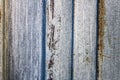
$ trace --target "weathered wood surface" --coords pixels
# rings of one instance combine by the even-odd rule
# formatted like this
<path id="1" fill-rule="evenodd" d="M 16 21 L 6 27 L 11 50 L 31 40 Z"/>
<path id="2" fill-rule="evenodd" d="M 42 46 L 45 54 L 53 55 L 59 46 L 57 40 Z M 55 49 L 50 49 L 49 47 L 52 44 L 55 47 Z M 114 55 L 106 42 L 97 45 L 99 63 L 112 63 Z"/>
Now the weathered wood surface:
<path id="1" fill-rule="evenodd" d="M 75 4 L 73 5 L 75 5 L 74 10 L 75 8 L 74 14 L 75 12 L 74 17 L 75 17 L 74 22 L 74 80 L 95 80 L 96 78 L 96 27 L 97 29 L 96 24 L 96 14 L 97 16 L 96 9 L 97 11 L 96 6 L 96 0 L 75 0 Z"/>
<path id="2" fill-rule="evenodd" d="M 71 34 L 72 30 L 72 0 L 59 0 L 61 1 L 55 0 L 47 0 L 46 9 L 47 12 L 46 13 L 47 20 L 46 25 L 46 31 L 47 29 L 46 34 L 46 50 L 47 48 L 46 56 L 47 54 L 46 61 L 46 80 L 70 80 L 71 78 L 71 50 L 72 46 L 71 48 L 72 38 L 72 32 Z"/>
<path id="3" fill-rule="evenodd" d="M 3 25 L 3 0 L 0 0 L 0 80 L 2 80 L 2 49 L 3 39 L 2 41 L 3 38 L 2 31 L 3 27 L 2 29 Z"/>
<path id="4" fill-rule="evenodd" d="M 100 5 L 99 9 L 100 7 L 99 16 L 99 76 L 98 80 L 120 80 L 120 5 L 119 7 L 120 3 L 120 0 L 100 0 L 100 4 L 98 5 Z"/>
<path id="5" fill-rule="evenodd" d="M 119 25 L 120 17 L 120 7 L 119 9 L 120 1 L 118 0 L 59 0 L 61 1 L 55 0 L 0 0 L 0 11 L 4 11 L 0 13 L 0 78 L 2 78 L 2 65 L 3 67 L 3 76 L 4 80 L 119 80 L 120 70 L 119 71 L 120 65 L 120 56 L 119 52 L 120 43 L 119 45 L 120 37 L 120 30 Z M 3 65 L 1 64 L 3 59 Z M 3 48 L 1 47 L 3 43 Z M 2 56 L 3 54 L 3 58 L 2 60 Z"/>
<path id="6" fill-rule="evenodd" d="M 4 80 L 40 80 L 41 76 L 41 60 L 42 50 L 41 46 L 42 40 L 41 41 L 42 35 L 42 18 L 43 20 L 42 13 L 42 4 L 43 6 L 42 0 L 16 0 L 18 1 L 12 0 L 5 0 L 5 17 L 6 21 L 4 25 L 5 26 L 4 29 L 4 56 L 6 56 L 4 62 Z"/>

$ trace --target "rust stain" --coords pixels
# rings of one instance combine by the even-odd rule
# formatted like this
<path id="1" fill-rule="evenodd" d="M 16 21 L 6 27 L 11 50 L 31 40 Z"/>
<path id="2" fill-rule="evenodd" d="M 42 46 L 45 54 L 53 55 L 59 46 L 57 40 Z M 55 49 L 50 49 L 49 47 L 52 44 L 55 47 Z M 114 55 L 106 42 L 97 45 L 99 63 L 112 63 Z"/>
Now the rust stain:
<path id="1" fill-rule="evenodd" d="M 99 39 L 98 46 L 99 44 L 98 48 L 99 50 L 99 54 L 98 57 L 99 59 L 98 62 L 99 60 L 98 65 L 98 73 L 99 71 L 98 76 L 98 80 L 102 80 L 102 66 L 104 54 L 104 50 L 103 52 L 104 48 L 104 32 L 105 22 L 105 18 L 104 20 L 105 16 L 105 4 L 104 0 L 99 0 L 99 14 L 98 18 L 99 22 L 98 24 L 99 28 L 99 37 L 98 35 Z"/>
<path id="2" fill-rule="evenodd" d="M 99 7 L 99 52 L 101 56 L 102 61 L 103 59 L 102 55 L 103 55 L 104 41 L 103 42 L 104 34 L 104 30 L 105 22 L 104 18 L 105 14 L 105 5 L 104 7 L 105 3 L 104 5 L 104 0 L 100 0 Z"/>

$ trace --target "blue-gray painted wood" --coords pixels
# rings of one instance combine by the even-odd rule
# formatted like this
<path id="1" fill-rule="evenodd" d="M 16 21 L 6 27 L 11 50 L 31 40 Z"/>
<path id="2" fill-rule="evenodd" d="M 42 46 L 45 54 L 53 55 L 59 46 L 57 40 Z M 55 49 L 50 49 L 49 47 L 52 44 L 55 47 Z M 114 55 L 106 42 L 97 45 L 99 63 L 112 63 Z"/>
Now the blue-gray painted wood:
<path id="1" fill-rule="evenodd" d="M 96 32 L 97 28 L 96 23 L 96 15 L 97 17 L 96 9 L 97 11 L 96 6 L 97 3 L 96 0 L 75 0 L 75 4 L 73 5 L 75 5 L 74 9 L 75 7 L 74 14 L 74 66 L 73 64 L 74 68 L 74 79 L 72 80 L 95 80 L 96 78 Z"/>
<path id="2" fill-rule="evenodd" d="M 101 67 L 100 72 L 101 70 L 101 75 L 99 79 L 100 80 L 120 80 L 120 5 L 119 7 L 120 3 L 120 0 L 104 0 L 105 6 L 105 14 L 104 18 L 105 22 L 104 29 L 103 44 L 104 44 L 103 51 L 103 59 L 100 60 L 102 60 Z"/>
<path id="3" fill-rule="evenodd" d="M 47 0 L 46 9 L 46 20 L 47 18 L 46 27 L 46 53 L 44 53 L 46 55 L 46 71 L 44 77 L 46 76 L 46 80 L 68 80 L 72 79 L 72 77 L 74 77 L 75 80 L 79 79 L 94 80 L 95 78 L 95 48 L 96 28 L 95 24 L 96 14 L 96 1 L 86 2 L 88 1 L 82 1 L 82 5 L 80 5 L 80 1 L 75 1 L 75 12 L 74 14 L 75 18 L 74 23 L 75 21 L 74 27 L 75 33 L 74 38 L 75 42 L 75 50 L 74 55 L 75 53 L 74 62 L 74 73 L 73 71 L 74 76 L 72 76 L 71 76 L 71 61 L 72 63 L 71 54 L 72 44 L 73 36 L 72 38 L 73 17 L 73 5 L 72 0 L 68 1 L 64 0 L 60 1 L 54 0 Z M 6 68 L 10 68 L 10 72 L 8 74 L 8 79 L 13 80 L 36 80 L 36 79 L 40 80 L 42 76 L 41 75 L 41 70 L 44 64 L 41 65 L 41 54 L 42 56 L 41 50 L 43 46 L 42 45 L 42 26 L 43 22 L 42 21 L 43 10 L 42 1 L 34 1 L 30 0 L 18 1 L 10 0 L 8 4 L 10 12 L 8 12 L 12 14 L 8 14 L 9 21 L 7 26 L 10 27 L 10 36 L 8 36 L 10 44 L 8 48 L 10 49 L 10 63 L 7 64 L 11 66 L 6 66 Z M 83 62 L 79 63 L 77 61 L 79 58 L 79 51 L 83 52 L 82 56 L 81 55 L 81 59 L 83 59 Z M 86 34 L 88 36 L 82 40 L 86 40 L 82 42 L 81 38 L 85 36 Z M 76 48 L 80 46 L 84 49 L 82 51 L 78 48 Z M 84 21 L 86 20 L 92 20 L 90 21 L 92 22 L 88 21 L 85 24 Z M 89 51 L 86 53 L 85 57 L 83 54 L 85 54 L 85 50 Z M 87 14 L 88 10 L 93 12 Z M 80 27 L 79 23 L 85 25 L 81 26 Z M 84 46 L 88 44 L 89 45 L 85 48 L 86 47 Z M 89 4 L 86 7 L 85 4 Z M 81 33 L 81 36 L 77 35 Z M 76 43 L 77 39 L 79 41 Z"/>
<path id="4" fill-rule="evenodd" d="M 72 38 L 72 32 L 71 34 L 72 30 L 72 0 L 59 0 L 61 1 L 55 0 L 47 0 L 47 6 L 46 8 L 47 12 L 46 17 L 47 15 L 47 23 L 46 21 L 47 26 L 47 30 L 46 33 L 47 31 L 46 38 L 47 38 L 46 43 L 47 43 L 46 48 L 47 49 L 46 56 L 47 54 L 46 63 L 46 80 L 71 80 L 71 50 L 72 46 L 71 48 Z"/>
<path id="5" fill-rule="evenodd" d="M 41 76 L 41 57 L 42 53 L 41 52 L 42 46 L 41 42 L 42 36 L 42 3 L 43 5 L 42 0 L 16 0 L 18 1 L 12 0 L 5 0 L 5 8 L 6 8 L 5 12 L 6 16 L 5 14 L 6 21 L 5 26 L 7 28 L 7 32 L 4 28 L 4 31 L 6 31 L 5 35 L 4 40 L 7 39 L 8 43 L 4 41 L 4 45 L 8 45 L 3 47 L 6 49 L 3 49 L 8 51 L 3 51 L 7 54 L 4 56 L 8 55 L 7 59 L 6 64 L 5 63 L 7 69 L 5 69 L 6 73 L 4 74 L 9 78 L 5 78 L 5 80 L 40 80 Z"/>
<path id="6" fill-rule="evenodd" d="M 0 0 L 0 10 L 4 11 L 0 15 L 1 19 L 0 26 L 0 80 L 1 80 L 2 73 L 4 80 L 97 80 L 119 80 L 120 71 L 119 68 L 120 66 L 119 52 L 120 43 L 119 45 L 120 31 L 119 25 L 120 17 L 119 19 L 120 12 L 119 14 L 120 8 L 119 9 L 120 1 L 116 0 L 99 0 L 100 2 L 97 7 L 97 0 L 59 0 L 61 1 L 55 0 Z M 96 38 L 98 38 L 98 49 L 96 52 L 97 43 Z M 96 33 L 99 26 L 98 35 Z M 2 59 L 4 64 L 2 66 Z M 96 12 L 99 8 L 98 13 Z M 97 20 L 97 16 L 98 18 L 100 20 Z M 98 55 L 95 53 L 98 52 Z M 96 25 L 96 21 L 98 21 L 97 23 Z M 2 69 L 3 66 L 3 71 Z M 73 73 L 72 71 L 73 68 Z M 2 57 L 3 54 L 3 58 Z M 72 60 L 73 57 L 73 61 Z M 73 66 L 72 63 L 73 62 Z"/>

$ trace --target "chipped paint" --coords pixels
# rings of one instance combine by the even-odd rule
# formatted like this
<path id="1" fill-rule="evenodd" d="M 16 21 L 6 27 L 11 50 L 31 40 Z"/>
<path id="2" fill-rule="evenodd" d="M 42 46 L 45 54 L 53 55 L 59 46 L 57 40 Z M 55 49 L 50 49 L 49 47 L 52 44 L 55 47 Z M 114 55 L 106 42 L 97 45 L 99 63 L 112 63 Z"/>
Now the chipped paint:
<path id="1" fill-rule="evenodd" d="M 60 23 L 61 21 L 61 17 L 59 17 L 56 21 L 56 17 L 54 15 L 54 0 L 50 0 L 50 4 L 49 2 L 50 6 L 48 8 L 48 16 L 47 14 L 48 22 L 48 27 L 49 25 L 48 30 L 47 38 L 48 42 L 47 40 L 47 45 L 51 54 L 50 57 L 50 58 L 48 62 L 48 71 L 49 69 L 48 79 L 46 80 L 53 80 L 54 72 L 53 70 L 54 66 L 54 62 L 55 64 L 54 59 L 56 54 L 57 46 L 55 46 L 59 44 L 57 44 L 60 38 L 60 34 L 59 34 L 61 30 L 59 26 L 58 28 L 57 26 L 58 25 L 51 22 L 55 22 L 55 21 Z"/>
<path id="2" fill-rule="evenodd" d="M 54 80 L 52 79 L 53 77 L 53 71 L 54 61 L 54 57 L 57 49 L 56 44 L 58 43 L 60 36 L 59 34 L 58 34 L 56 39 L 55 33 L 56 35 L 58 33 L 60 33 L 60 28 L 56 29 L 56 28 L 53 24 L 48 27 L 50 28 L 49 31 L 50 31 L 47 35 L 48 40 L 47 45 L 48 43 L 48 47 L 51 53 L 50 59 L 48 64 L 49 74 L 49 79 L 47 80 Z"/>
<path id="3" fill-rule="evenodd" d="M 55 42 L 54 38 L 55 26 L 53 25 L 49 26 L 51 27 L 50 32 L 48 35 L 48 39 L 49 39 L 48 45 L 49 49 L 52 54 L 50 57 L 49 64 L 48 62 L 49 75 L 49 79 L 47 80 L 53 80 L 53 68 L 54 62 L 55 48 Z"/>
<path id="4" fill-rule="evenodd" d="M 99 49 L 98 60 L 99 58 L 98 62 L 99 60 L 98 65 L 98 73 L 99 71 L 98 76 L 98 80 L 102 80 L 102 65 L 103 61 L 104 51 L 103 52 L 104 48 L 104 34 L 105 20 L 104 21 L 105 13 L 105 5 L 104 0 L 100 0 L 99 3 L 99 17 L 98 15 L 99 19 L 98 17 L 99 23 L 98 22 L 99 30 L 99 46 L 98 47 Z"/>

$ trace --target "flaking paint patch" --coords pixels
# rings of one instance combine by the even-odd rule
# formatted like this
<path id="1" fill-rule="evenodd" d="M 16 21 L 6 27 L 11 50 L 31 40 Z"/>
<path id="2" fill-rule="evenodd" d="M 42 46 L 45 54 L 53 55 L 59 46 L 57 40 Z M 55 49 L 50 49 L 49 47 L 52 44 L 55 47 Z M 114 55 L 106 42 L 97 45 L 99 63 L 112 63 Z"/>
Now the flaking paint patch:
<path id="1" fill-rule="evenodd" d="M 49 41 L 48 41 L 48 47 L 49 47 L 49 49 L 52 54 L 51 53 L 50 59 L 48 64 L 48 69 L 49 69 L 49 77 L 48 80 L 53 80 L 53 66 L 54 66 L 54 55 L 55 55 L 55 39 L 54 39 L 54 35 L 55 35 L 55 26 L 53 24 L 49 24 L 49 30 L 50 32 L 47 34 L 47 37 Z M 48 20 L 50 22 L 50 20 L 53 20 L 54 17 L 54 0 L 50 0 L 50 12 L 51 12 L 51 17 L 50 17 L 50 14 L 48 14 Z M 48 7 L 48 13 L 49 13 L 49 7 Z M 52 19 L 49 18 L 52 18 Z M 50 19 L 50 20 L 49 19 Z"/>
<path id="2" fill-rule="evenodd" d="M 105 4 L 104 0 L 99 0 L 99 13 L 98 18 L 99 24 L 98 22 L 99 30 L 99 34 L 98 32 L 99 36 L 98 35 L 99 38 L 98 43 L 98 47 L 99 51 L 98 58 L 99 59 L 98 62 L 98 80 L 102 80 L 102 66 L 104 54 L 104 50 L 103 52 L 104 48 L 104 31 L 105 27 L 104 29 L 105 25 L 105 18 L 104 20 L 105 16 Z"/>
<path id="3" fill-rule="evenodd" d="M 49 79 L 47 80 L 53 80 L 53 68 L 54 62 L 55 48 L 55 44 L 54 40 L 55 42 L 54 38 L 55 26 L 53 25 L 49 26 L 51 27 L 50 31 L 52 31 L 48 34 L 49 40 L 48 45 L 49 49 L 52 54 L 50 57 L 49 64 L 48 62 L 49 75 Z"/>
<path id="4" fill-rule="evenodd" d="M 54 22 L 57 22 L 58 22 L 58 24 L 61 22 L 61 17 L 59 17 L 60 19 L 56 18 L 54 15 L 54 0 L 50 0 L 50 3 L 48 4 L 50 4 L 48 8 L 48 16 L 47 14 L 48 22 L 48 27 L 49 25 L 48 30 L 47 39 L 47 43 L 50 53 L 51 53 L 50 58 L 48 62 L 48 71 L 49 69 L 48 74 L 48 79 L 46 80 L 54 80 L 54 73 L 55 75 L 54 70 L 55 58 L 56 52 L 58 48 L 58 44 L 57 43 L 59 42 L 60 38 L 60 34 L 59 34 L 61 30 L 59 25 L 59 28 L 57 24 L 57 23 L 55 25 Z"/>
<path id="5" fill-rule="evenodd" d="M 48 38 L 48 44 L 47 42 L 48 46 L 48 47 L 51 53 L 52 53 L 50 57 L 49 63 L 48 64 L 49 76 L 48 80 L 53 80 L 53 75 L 54 75 L 53 71 L 54 63 L 54 58 L 56 54 L 57 47 L 56 46 L 60 39 L 60 34 L 59 36 L 60 30 L 60 28 L 56 29 L 56 28 L 53 24 L 51 25 L 50 26 L 50 30 L 49 28 L 50 33 L 49 31 L 47 38 Z M 55 34 L 58 34 L 56 39 L 55 36 L 56 38 Z"/>

